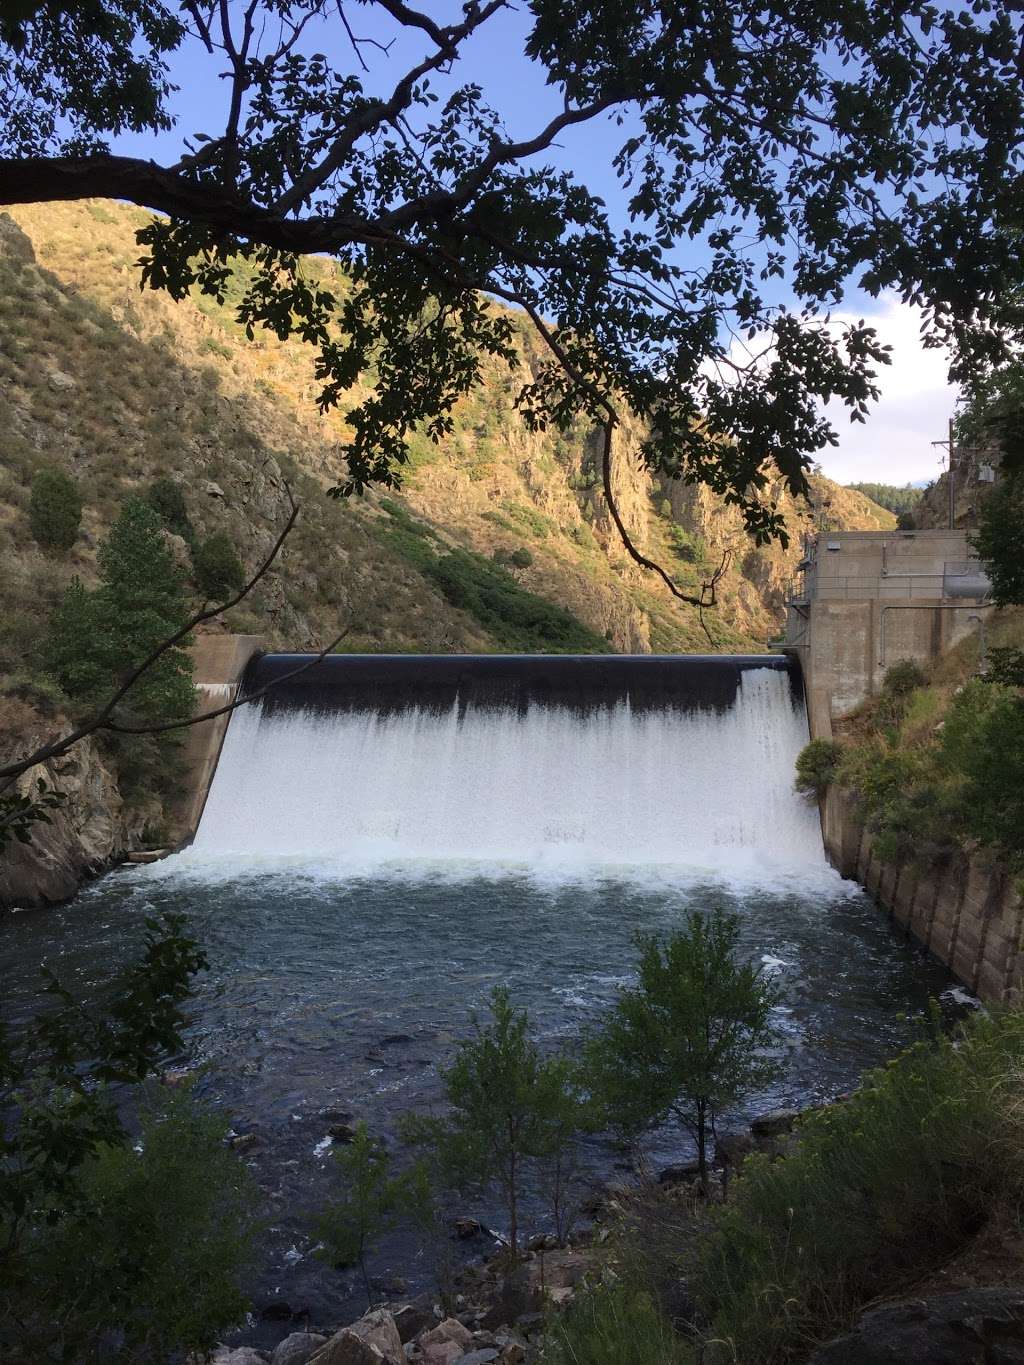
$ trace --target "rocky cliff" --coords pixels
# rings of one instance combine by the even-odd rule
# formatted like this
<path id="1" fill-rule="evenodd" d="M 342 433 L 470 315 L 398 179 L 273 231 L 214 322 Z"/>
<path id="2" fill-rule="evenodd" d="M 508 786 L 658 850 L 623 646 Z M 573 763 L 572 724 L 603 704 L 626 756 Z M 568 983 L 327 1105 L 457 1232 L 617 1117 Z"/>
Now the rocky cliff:
<path id="1" fill-rule="evenodd" d="M 124 498 L 167 476 L 182 487 L 196 536 L 225 531 L 250 569 L 266 554 L 288 513 L 288 485 L 302 505 L 301 520 L 284 553 L 250 599 L 226 617 L 224 629 L 262 634 L 273 648 L 315 649 L 347 625 L 346 649 L 443 651 L 581 647 L 629 652 L 706 650 L 709 645 L 695 614 L 626 557 L 601 500 L 593 432 L 530 434 L 515 411 L 516 376 L 494 369 L 485 388 L 459 404 L 453 436 L 439 447 L 417 436 L 401 491 L 338 503 L 325 493 L 344 471 L 345 411 L 318 415 L 311 354 L 298 342 L 247 341 L 229 309 L 201 296 L 179 303 L 139 289 L 134 234 L 147 215 L 108 201 L 18 209 L 0 219 L 0 693 L 41 686 L 40 645 L 55 603 L 73 575 L 95 581 L 96 549 Z M 815 477 L 810 507 L 782 499 L 793 536 L 789 547 L 754 548 L 742 533 L 738 516 L 703 489 L 657 483 L 635 460 L 640 431 L 623 431 L 615 482 L 624 517 L 639 545 L 692 587 L 729 553 L 718 606 L 706 619 L 717 649 L 759 651 L 776 631 L 802 532 L 822 524 L 866 528 L 892 525 L 892 516 L 860 495 Z M 98 775 L 106 759 L 81 757 L 82 803 L 61 818 L 80 830 L 80 866 L 91 866 L 138 838 L 147 794 L 133 794 L 124 820 Z M 32 477 L 47 465 L 73 473 L 86 499 L 81 532 L 71 552 L 45 554 L 31 537 L 27 512 Z M 110 829 L 97 840 L 85 832 L 93 802 Z M 519 332 L 524 371 L 538 358 L 525 325 Z M 34 728 L 25 716 L 3 743 L 17 746 Z M 329 262 L 310 261 L 311 273 L 331 272 L 333 288 L 346 288 Z M 245 284 L 242 264 L 227 297 L 237 300 Z M 500 614 L 512 602 L 515 630 Z M 521 619 L 538 622 L 524 637 Z M 174 546 L 187 566 L 186 545 Z"/>

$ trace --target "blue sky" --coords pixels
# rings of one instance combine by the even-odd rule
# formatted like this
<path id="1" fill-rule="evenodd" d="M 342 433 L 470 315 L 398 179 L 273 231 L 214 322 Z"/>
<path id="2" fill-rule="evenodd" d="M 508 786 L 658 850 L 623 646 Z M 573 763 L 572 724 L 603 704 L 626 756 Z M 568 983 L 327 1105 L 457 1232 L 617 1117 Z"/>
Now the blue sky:
<path id="1" fill-rule="evenodd" d="M 930 442 L 943 438 L 956 396 L 945 380 L 945 357 L 920 346 L 917 315 L 894 299 L 873 300 L 854 290 L 844 302 L 844 312 L 873 323 L 893 351 L 893 364 L 880 375 L 882 396 L 866 425 L 852 424 L 838 408 L 834 419 L 840 446 L 819 456 L 826 474 L 845 482 L 863 479 L 901 483 L 935 477 L 941 453 Z M 449 87 L 473 80 L 482 86 L 487 101 L 501 113 L 512 138 L 534 135 L 562 105 L 557 93 L 546 85 L 543 68 L 527 61 L 521 50 L 529 16 L 509 9 L 496 14 L 464 49 L 465 56 L 450 77 L 434 77 L 434 87 L 440 95 Z M 226 63 L 221 56 L 209 57 L 193 42 L 172 57 L 171 76 L 180 89 L 171 104 L 178 121 L 174 132 L 157 137 L 125 135 L 112 148 L 126 154 L 173 160 L 181 153 L 181 136 L 219 131 L 224 117 L 227 84 L 218 78 Z M 606 201 L 614 222 L 626 222 L 625 197 L 611 169 L 611 158 L 627 134 L 607 117 L 567 132 L 543 159 L 571 171 Z M 366 43 L 360 49 L 371 71 L 363 80 L 372 93 L 389 93 L 394 81 L 429 50 L 422 35 L 402 29 L 374 5 L 348 6 L 346 13 L 357 36 L 393 44 L 387 54 Z M 336 17 L 331 25 L 309 34 L 306 51 L 323 51 L 343 69 L 350 69 L 356 59 Z M 424 8 L 443 23 L 458 13 L 458 6 L 424 4 Z M 680 253 L 703 257 L 701 244 L 686 243 Z M 791 302 L 783 290 L 779 301 Z"/>

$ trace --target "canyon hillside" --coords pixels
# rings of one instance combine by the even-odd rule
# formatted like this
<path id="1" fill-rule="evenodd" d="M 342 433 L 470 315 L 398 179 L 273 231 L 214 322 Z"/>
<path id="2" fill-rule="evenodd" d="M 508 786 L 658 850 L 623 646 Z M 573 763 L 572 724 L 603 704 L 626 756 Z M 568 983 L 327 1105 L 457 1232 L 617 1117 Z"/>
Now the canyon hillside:
<path id="1" fill-rule="evenodd" d="M 401 489 L 338 502 L 325 493 L 344 474 L 345 410 L 319 415 L 311 353 L 298 342 L 279 343 L 265 333 L 248 342 L 230 307 L 245 286 L 244 262 L 229 288 L 226 308 L 201 295 L 176 304 L 164 295 L 140 291 L 135 234 L 148 215 L 110 201 L 18 209 L 0 217 L 0 674 L 0 746 L 9 754 L 56 722 L 63 702 L 46 679 L 40 650 L 55 606 L 72 577 L 95 583 L 97 547 L 127 496 L 144 494 L 158 477 L 180 485 L 195 538 L 225 532 L 249 570 L 267 553 L 288 514 L 287 483 L 302 507 L 299 523 L 283 554 L 249 599 L 229 615 L 223 628 L 261 634 L 272 648 L 317 649 L 347 626 L 344 648 L 374 651 L 534 651 L 700 652 L 710 647 L 696 615 L 626 557 L 602 503 L 592 433 L 528 433 L 515 408 L 516 376 L 494 367 L 485 386 L 457 407 L 453 435 L 441 446 L 416 437 Z M 621 510 L 638 546 L 692 588 L 730 552 L 718 608 L 707 613 L 707 626 L 719 651 L 761 651 L 780 624 L 784 593 L 806 531 L 814 527 L 891 528 L 894 518 L 862 495 L 815 475 L 810 506 L 783 499 L 791 545 L 756 548 L 743 534 L 738 515 L 703 488 L 656 482 L 634 459 L 638 432 L 626 430 L 615 477 Z M 160 820 L 160 803 L 152 791 L 118 792 L 117 754 L 83 752 L 64 778 L 81 808 L 59 818 L 95 829 L 86 862 L 151 837 Z M 84 499 L 82 528 L 69 552 L 44 551 L 32 537 L 28 513 L 32 480 L 41 469 L 55 467 L 74 476 Z M 346 282 L 329 262 L 312 259 L 307 266 L 343 294 Z M 524 375 L 541 359 L 526 327 L 519 332 Z M 185 571 L 190 569 L 185 541 L 167 532 Z"/>

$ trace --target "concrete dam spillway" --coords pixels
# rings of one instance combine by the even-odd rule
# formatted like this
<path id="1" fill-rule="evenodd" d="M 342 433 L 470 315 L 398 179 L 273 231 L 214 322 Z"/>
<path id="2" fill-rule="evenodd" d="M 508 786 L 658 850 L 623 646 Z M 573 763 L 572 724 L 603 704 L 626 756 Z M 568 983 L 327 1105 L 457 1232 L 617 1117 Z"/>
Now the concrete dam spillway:
<path id="1" fill-rule="evenodd" d="M 290 679 L 302 655 L 262 655 L 251 661 L 243 680 L 243 693 L 267 692 L 233 714 L 189 861 L 245 858 L 345 865 L 466 864 L 570 871 L 687 866 L 730 872 L 753 860 L 802 871 L 825 867 L 817 815 L 793 790 L 794 761 L 808 734 L 798 667 L 774 656 L 331 656 Z"/>

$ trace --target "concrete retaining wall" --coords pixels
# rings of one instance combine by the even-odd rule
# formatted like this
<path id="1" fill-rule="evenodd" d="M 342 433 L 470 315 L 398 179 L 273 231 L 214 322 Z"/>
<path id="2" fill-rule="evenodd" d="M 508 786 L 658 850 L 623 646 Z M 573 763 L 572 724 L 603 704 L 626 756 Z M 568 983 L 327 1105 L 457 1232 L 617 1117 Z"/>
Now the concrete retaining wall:
<path id="1" fill-rule="evenodd" d="M 253 655 L 265 647 L 262 637 L 246 635 L 204 635 L 197 638 L 193 647 L 194 679 L 198 694 L 197 715 L 202 715 L 225 706 L 235 699 L 242 674 Z M 173 837 L 175 846 L 187 842 L 193 837 L 200 821 L 230 718 L 228 714 L 189 728 L 185 737 L 184 758 L 187 771 L 185 795 L 174 813 Z"/>
<path id="2" fill-rule="evenodd" d="M 1004 870 L 985 855 L 961 856 L 940 867 L 920 869 L 909 863 L 896 865 L 883 862 L 874 851 L 873 840 L 850 794 L 831 788 L 822 804 L 822 824 L 825 849 L 830 862 L 844 877 L 858 881 L 894 922 L 944 963 L 963 984 L 982 999 L 994 1003 L 1020 1004 L 1024 983 L 1024 903 Z"/>

